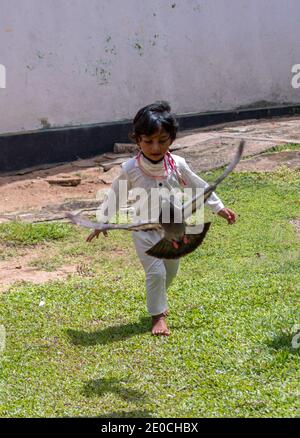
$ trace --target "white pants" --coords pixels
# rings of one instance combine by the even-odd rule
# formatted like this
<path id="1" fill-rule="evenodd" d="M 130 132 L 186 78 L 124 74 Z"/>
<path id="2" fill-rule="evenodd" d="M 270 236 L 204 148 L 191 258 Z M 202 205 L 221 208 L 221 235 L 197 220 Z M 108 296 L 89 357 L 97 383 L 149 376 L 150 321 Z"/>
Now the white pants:
<path id="1" fill-rule="evenodd" d="M 154 231 L 146 231 L 132 232 L 132 236 L 136 251 L 144 269 L 146 280 L 146 288 L 147 306 L 148 312 L 152 315 L 156 315 L 168 310 L 167 297 L 167 290 L 178 271 L 179 267 L 179 259 L 159 259 L 145 254 L 145 251 L 149 249 L 162 238 L 162 234 L 158 231 L 152 230 Z"/>

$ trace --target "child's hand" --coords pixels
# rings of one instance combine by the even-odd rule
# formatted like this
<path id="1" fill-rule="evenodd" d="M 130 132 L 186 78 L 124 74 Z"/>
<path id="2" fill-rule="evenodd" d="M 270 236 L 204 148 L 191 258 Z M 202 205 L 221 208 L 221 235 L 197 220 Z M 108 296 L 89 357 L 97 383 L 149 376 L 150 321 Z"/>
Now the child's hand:
<path id="1" fill-rule="evenodd" d="M 236 222 L 236 213 L 233 211 L 227 208 L 224 208 L 217 213 L 217 214 L 227 220 L 228 224 L 232 224 Z"/>
<path id="2" fill-rule="evenodd" d="M 98 238 L 100 233 L 103 233 L 107 238 L 108 234 L 107 231 L 95 230 L 87 237 L 86 241 L 89 242 L 91 242 L 92 241 L 94 237 Z"/>

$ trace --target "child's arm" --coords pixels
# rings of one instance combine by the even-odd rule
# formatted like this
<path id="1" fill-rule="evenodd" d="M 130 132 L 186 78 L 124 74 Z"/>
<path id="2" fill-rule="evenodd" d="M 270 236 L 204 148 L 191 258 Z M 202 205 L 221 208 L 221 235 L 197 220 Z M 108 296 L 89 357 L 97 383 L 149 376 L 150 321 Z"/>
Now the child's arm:
<path id="1" fill-rule="evenodd" d="M 184 179 L 187 184 L 187 187 L 197 188 L 197 187 L 205 189 L 209 186 L 209 184 L 192 171 L 187 162 L 183 158 L 183 163 L 180 170 Z M 213 192 L 207 200 L 206 204 L 210 210 L 217 214 L 218 212 L 224 208 L 224 205 L 218 196 Z"/>
<path id="2" fill-rule="evenodd" d="M 130 181 L 126 172 L 122 166 L 121 174 L 112 182 L 111 187 L 105 195 L 104 199 L 96 214 L 97 221 L 101 223 L 108 223 L 113 216 L 117 213 L 122 205 L 126 202 L 128 193 L 131 187 L 130 185 Z M 90 242 L 94 237 L 98 237 L 101 231 L 95 230 L 88 236 L 87 241 Z M 107 237 L 107 230 L 102 233 Z"/>
<path id="3" fill-rule="evenodd" d="M 219 197 L 218 197 L 214 191 L 207 200 L 206 204 L 210 210 L 227 220 L 230 225 L 236 221 L 236 214 L 231 210 L 225 207 L 223 203 Z M 209 184 L 192 171 L 188 164 L 187 164 L 185 159 L 183 159 L 183 163 L 180 169 L 183 177 L 186 182 L 188 187 L 195 187 L 205 188 L 209 186 Z"/>

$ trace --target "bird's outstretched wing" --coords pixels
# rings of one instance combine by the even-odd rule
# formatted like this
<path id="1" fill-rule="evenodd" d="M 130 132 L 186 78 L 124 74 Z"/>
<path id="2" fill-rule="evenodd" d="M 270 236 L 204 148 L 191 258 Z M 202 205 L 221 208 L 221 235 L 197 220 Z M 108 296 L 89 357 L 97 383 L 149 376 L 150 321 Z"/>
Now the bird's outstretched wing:
<path id="1" fill-rule="evenodd" d="M 191 214 L 196 213 L 194 212 L 202 206 L 196 201 L 203 195 L 203 200 L 205 202 L 216 188 L 228 175 L 236 166 L 240 160 L 242 156 L 244 149 L 245 141 L 242 139 L 239 144 L 238 149 L 234 158 L 231 163 L 230 163 L 222 174 L 211 184 L 205 189 L 203 194 L 202 193 L 197 195 L 191 200 L 187 202 L 183 205 L 183 215 L 185 211 L 189 212 L 191 208 Z"/>
<path id="2" fill-rule="evenodd" d="M 179 244 L 178 250 L 174 248 L 171 241 L 170 241 L 165 238 L 162 239 L 158 242 L 145 253 L 156 258 L 173 259 L 177 259 L 186 255 L 194 251 L 203 241 L 210 227 L 211 223 L 209 222 L 204 224 L 202 232 L 198 234 L 184 234 L 187 238 L 189 243 L 185 244 L 183 241 L 177 241 L 178 246 Z"/>
<path id="3" fill-rule="evenodd" d="M 82 217 L 78 214 L 66 213 L 66 218 L 76 225 L 87 228 L 101 231 L 118 230 L 118 229 L 132 231 L 141 231 L 158 230 L 162 230 L 162 226 L 158 223 L 145 222 L 141 222 L 137 224 L 116 224 L 104 223 L 94 222 L 89 220 Z"/>

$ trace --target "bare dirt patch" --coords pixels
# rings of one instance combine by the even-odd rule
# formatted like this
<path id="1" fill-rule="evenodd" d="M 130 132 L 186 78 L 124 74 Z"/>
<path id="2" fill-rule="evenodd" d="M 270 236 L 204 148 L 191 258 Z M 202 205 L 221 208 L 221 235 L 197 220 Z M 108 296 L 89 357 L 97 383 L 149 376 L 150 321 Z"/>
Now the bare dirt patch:
<path id="1" fill-rule="evenodd" d="M 300 238 L 300 218 L 296 219 L 295 219 L 290 222 L 295 228 L 296 231 L 299 238 Z"/>
<path id="2" fill-rule="evenodd" d="M 47 244 L 41 244 L 29 247 L 8 247 L 4 244 L 0 244 L 0 254 L 2 254 L 2 261 L 0 258 L 0 292 L 4 292 L 12 285 L 17 282 L 31 282 L 37 284 L 41 284 L 55 280 L 64 280 L 73 275 L 81 277 L 93 277 L 100 271 L 102 271 L 101 261 L 101 257 L 110 258 L 119 258 L 125 260 L 128 254 L 127 250 L 120 248 L 116 248 L 102 252 L 96 251 L 95 255 L 87 255 L 84 253 L 75 257 L 64 255 L 67 247 L 72 248 L 72 243 L 66 243 L 63 247 L 54 242 Z"/>
<path id="3" fill-rule="evenodd" d="M 25 175 L 20 175 L 0 177 L 0 213 L 29 210 L 41 208 L 49 204 L 62 202 L 70 199 L 95 198 L 98 189 L 107 188 L 107 185 L 102 183 L 100 179 L 101 172 L 100 168 L 96 165 L 92 168 L 75 169 L 71 164 L 60 166 L 47 170 L 41 170 L 32 172 Z M 71 176 L 77 176 L 81 177 L 81 183 L 76 186 L 70 186 L 52 185 L 47 182 L 47 178 L 67 174 Z"/>
<path id="4" fill-rule="evenodd" d="M 17 282 L 23 281 L 37 283 L 44 283 L 51 280 L 61 280 L 67 278 L 69 275 L 77 272 L 77 265 L 68 265 L 60 267 L 56 270 L 50 272 L 38 269 L 29 265 L 36 259 L 40 259 L 47 251 L 47 247 L 43 250 L 29 249 L 21 253 L 23 254 L 4 261 L 0 261 L 0 291 L 3 291 L 13 284 Z"/>
<path id="5" fill-rule="evenodd" d="M 54 166 L 45 166 L 41 169 L 32 171 L 28 170 L 21 171 L 13 175 L 0 176 L 0 216 L 6 213 L 39 210 L 63 203 L 69 200 L 86 199 L 96 200 L 97 191 L 108 189 L 112 180 L 117 174 L 121 162 L 135 155 L 135 151 L 130 153 L 108 153 L 92 158 Z M 183 156 L 191 166 L 194 171 L 198 172 L 215 169 L 226 164 L 231 160 L 238 142 L 243 137 L 246 141 L 244 156 L 254 156 L 266 151 L 279 143 L 300 142 L 300 116 L 278 117 L 270 119 L 248 120 L 217 125 L 179 133 L 178 138 L 171 148 L 175 154 Z M 80 178 L 80 184 L 72 186 L 49 184 L 48 179 L 63 179 L 66 175 L 70 178 Z M 252 168 L 264 166 L 257 159 Z"/>
<path id="6" fill-rule="evenodd" d="M 244 171 L 267 172 L 271 172 L 276 170 L 283 165 L 289 168 L 294 170 L 300 168 L 300 151 L 285 151 L 281 152 L 260 155 L 244 161 L 239 163 L 236 168 L 235 171 L 239 172 Z"/>

